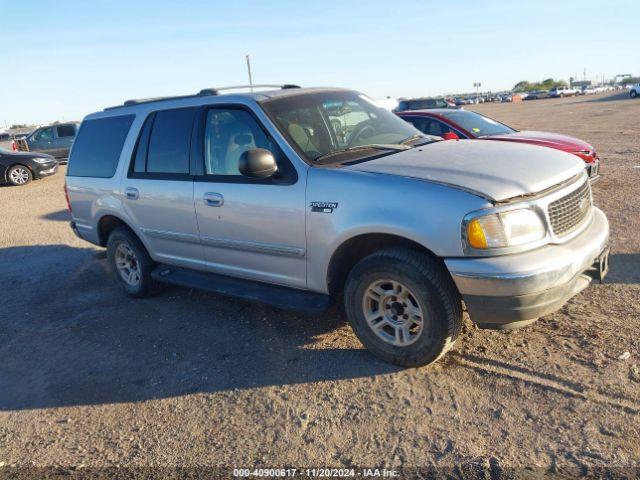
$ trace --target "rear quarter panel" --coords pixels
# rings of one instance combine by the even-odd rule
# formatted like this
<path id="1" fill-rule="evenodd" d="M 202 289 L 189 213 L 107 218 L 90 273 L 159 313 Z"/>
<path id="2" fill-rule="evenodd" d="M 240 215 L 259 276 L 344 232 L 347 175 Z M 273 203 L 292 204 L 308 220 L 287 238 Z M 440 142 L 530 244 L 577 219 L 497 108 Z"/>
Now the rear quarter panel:
<path id="1" fill-rule="evenodd" d="M 107 178 L 84 177 L 72 176 L 67 175 L 66 180 L 67 189 L 72 210 L 72 217 L 75 222 L 79 232 L 84 239 L 95 244 L 99 244 L 98 226 L 100 219 L 107 215 L 116 216 L 129 225 L 141 239 L 145 243 L 140 233 L 127 214 L 122 201 L 121 187 L 120 187 L 122 175 L 126 173 L 141 125 L 144 120 L 144 116 L 138 115 L 134 112 L 129 111 L 124 114 L 132 114 L 136 115 L 123 146 L 115 173 L 113 177 Z M 69 162 L 73 163 L 73 142 L 69 155 Z M 100 114 L 95 114 L 86 118 L 100 118 Z"/>

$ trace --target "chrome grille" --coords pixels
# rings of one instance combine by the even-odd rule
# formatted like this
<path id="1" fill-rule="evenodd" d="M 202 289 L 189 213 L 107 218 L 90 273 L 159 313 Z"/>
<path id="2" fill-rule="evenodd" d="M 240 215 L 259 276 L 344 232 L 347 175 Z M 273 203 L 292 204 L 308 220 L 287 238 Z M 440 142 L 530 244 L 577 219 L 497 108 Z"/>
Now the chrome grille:
<path id="1" fill-rule="evenodd" d="M 567 235 L 578 228 L 589 215 L 592 205 L 591 198 L 590 185 L 589 181 L 585 181 L 585 183 L 577 189 L 563 197 L 549 204 L 548 211 L 551 226 L 554 234 L 559 237 Z"/>

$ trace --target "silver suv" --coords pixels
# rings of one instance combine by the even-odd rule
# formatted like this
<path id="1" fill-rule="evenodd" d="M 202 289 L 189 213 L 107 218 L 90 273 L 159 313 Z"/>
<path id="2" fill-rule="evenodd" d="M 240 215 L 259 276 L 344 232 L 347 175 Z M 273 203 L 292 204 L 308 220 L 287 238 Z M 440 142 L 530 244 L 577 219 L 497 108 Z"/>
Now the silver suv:
<path id="1" fill-rule="evenodd" d="M 381 358 L 398 365 L 417 366 L 434 362 L 452 346 L 462 328 L 463 302 L 472 321 L 484 328 L 514 328 L 560 308 L 568 299 L 607 273 L 609 227 L 605 215 L 592 204 L 591 189 L 581 161 L 568 152 L 506 142 L 450 140 L 425 135 L 358 92 L 340 89 L 305 89 L 289 85 L 274 90 L 235 94 L 209 88 L 191 96 L 131 101 L 85 117 L 72 150 L 66 181 L 74 231 L 85 240 L 104 247 L 115 277 L 129 295 L 140 298 L 155 292 L 159 284 L 170 283 L 310 312 L 320 312 L 335 302 L 342 303 L 354 331 L 365 346 Z"/>

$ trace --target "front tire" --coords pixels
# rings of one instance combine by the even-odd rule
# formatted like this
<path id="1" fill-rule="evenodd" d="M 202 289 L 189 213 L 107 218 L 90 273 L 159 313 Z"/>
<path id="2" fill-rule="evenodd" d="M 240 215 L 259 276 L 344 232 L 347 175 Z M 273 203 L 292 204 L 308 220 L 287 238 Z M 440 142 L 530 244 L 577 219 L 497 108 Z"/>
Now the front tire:
<path id="1" fill-rule="evenodd" d="M 25 185 L 29 183 L 33 180 L 33 176 L 29 168 L 23 165 L 13 165 L 7 172 L 7 179 L 10 184 L 16 186 L 20 186 Z"/>
<path id="2" fill-rule="evenodd" d="M 352 328 L 364 346 L 375 355 L 388 362 L 405 367 L 417 367 L 435 362 L 452 347 L 461 330 L 462 322 L 462 313 L 460 296 L 449 274 L 441 263 L 424 253 L 407 249 L 394 249 L 379 251 L 361 260 L 349 274 L 345 287 L 345 308 Z"/>
<path id="3" fill-rule="evenodd" d="M 636 98 L 638 94 L 636 90 L 631 90 L 630 93 L 630 97 L 632 98 Z"/>
<path id="4" fill-rule="evenodd" d="M 151 272 L 155 268 L 155 264 L 138 238 L 129 230 L 125 228 L 117 228 L 110 234 L 107 244 L 107 258 L 112 273 L 127 295 L 136 298 L 142 298 L 152 295 L 158 286 L 151 276 Z"/>

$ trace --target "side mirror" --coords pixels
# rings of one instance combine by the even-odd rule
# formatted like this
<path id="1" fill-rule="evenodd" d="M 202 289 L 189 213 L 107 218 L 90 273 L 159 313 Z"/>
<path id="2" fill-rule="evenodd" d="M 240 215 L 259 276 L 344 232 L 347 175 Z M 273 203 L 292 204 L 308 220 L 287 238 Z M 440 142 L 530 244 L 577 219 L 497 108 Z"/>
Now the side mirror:
<path id="1" fill-rule="evenodd" d="M 455 133 L 451 131 L 444 133 L 442 137 L 445 140 L 459 140 L 459 136 Z"/>
<path id="2" fill-rule="evenodd" d="M 241 174 L 248 177 L 255 178 L 269 178 L 277 172 L 278 168 L 273 154 L 268 150 L 260 148 L 256 148 L 254 149 L 249 149 L 241 154 L 238 167 Z"/>

